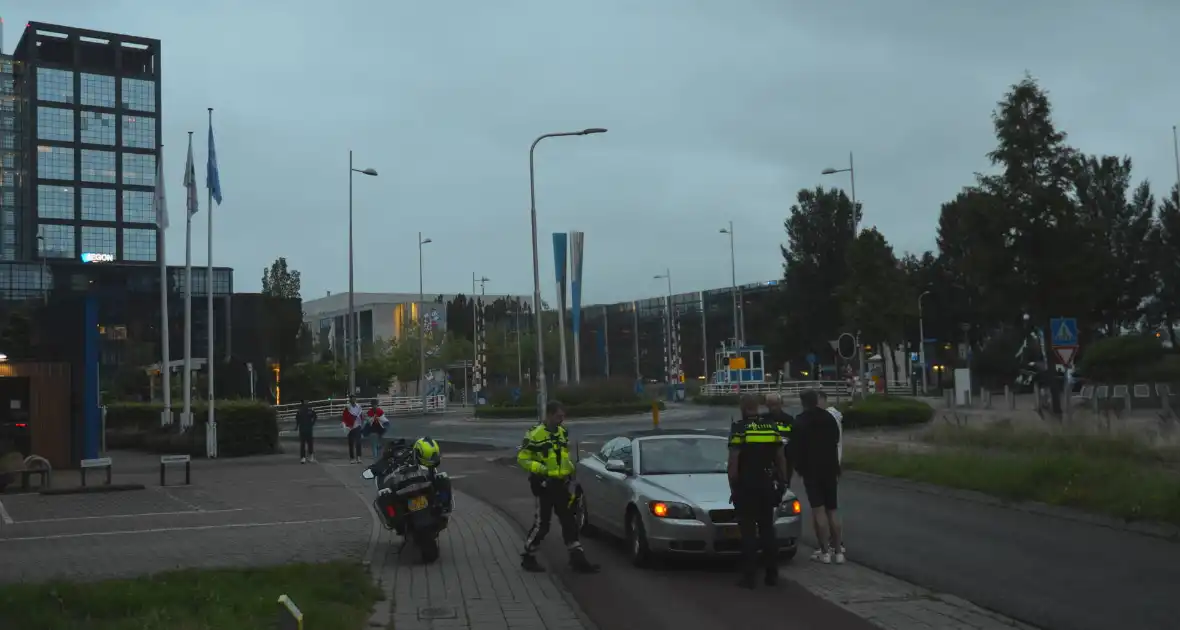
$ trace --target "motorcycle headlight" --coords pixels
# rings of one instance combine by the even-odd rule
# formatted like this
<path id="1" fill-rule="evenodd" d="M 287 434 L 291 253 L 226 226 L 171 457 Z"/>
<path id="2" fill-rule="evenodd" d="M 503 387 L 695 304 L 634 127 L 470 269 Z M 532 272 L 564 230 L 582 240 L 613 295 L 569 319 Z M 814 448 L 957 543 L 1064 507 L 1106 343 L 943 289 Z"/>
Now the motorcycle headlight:
<path id="1" fill-rule="evenodd" d="M 649 507 L 651 514 L 659 518 L 695 520 L 696 517 L 691 507 L 687 504 L 676 502 L 670 502 L 654 501 L 649 503 Z"/>

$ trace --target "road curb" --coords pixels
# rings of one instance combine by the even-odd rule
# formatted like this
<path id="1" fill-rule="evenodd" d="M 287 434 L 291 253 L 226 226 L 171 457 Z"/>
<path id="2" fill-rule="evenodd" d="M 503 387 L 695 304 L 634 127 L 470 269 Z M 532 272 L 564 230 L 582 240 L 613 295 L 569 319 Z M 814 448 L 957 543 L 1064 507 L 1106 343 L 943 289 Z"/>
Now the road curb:
<path id="1" fill-rule="evenodd" d="M 1090 513 L 1077 509 L 1034 502 L 1010 502 L 981 492 L 944 487 L 928 483 L 890 477 L 859 471 L 848 471 L 846 476 L 870 483 L 910 490 L 931 495 L 1000 507 L 1053 518 L 1089 524 L 1116 530 L 1129 532 L 1175 542 L 1180 541 L 1180 528 L 1166 523 L 1124 521 L 1116 518 Z"/>

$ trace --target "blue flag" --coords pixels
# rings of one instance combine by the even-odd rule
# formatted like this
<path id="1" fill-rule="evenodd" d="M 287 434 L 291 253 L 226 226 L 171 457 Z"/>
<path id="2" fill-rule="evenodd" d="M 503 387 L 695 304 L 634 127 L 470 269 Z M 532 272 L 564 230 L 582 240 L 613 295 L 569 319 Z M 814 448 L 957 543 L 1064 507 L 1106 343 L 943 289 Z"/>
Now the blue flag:
<path id="1" fill-rule="evenodd" d="M 222 197 L 216 153 L 213 129 L 210 122 L 208 138 L 207 179 L 207 188 L 210 192 L 213 199 L 219 206 L 222 201 Z"/>

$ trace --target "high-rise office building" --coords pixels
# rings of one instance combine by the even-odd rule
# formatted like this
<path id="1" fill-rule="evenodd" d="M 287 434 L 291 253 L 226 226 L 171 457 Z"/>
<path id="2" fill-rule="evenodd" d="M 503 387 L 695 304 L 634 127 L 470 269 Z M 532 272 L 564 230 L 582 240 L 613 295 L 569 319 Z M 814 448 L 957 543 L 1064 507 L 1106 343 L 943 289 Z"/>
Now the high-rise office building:
<path id="1" fill-rule="evenodd" d="M 27 25 L 12 56 L 17 101 L 15 112 L 21 178 L 14 221 L 12 258 L 19 260 L 61 259 L 85 262 L 156 263 L 159 237 L 153 209 L 157 148 L 161 145 L 160 108 L 160 40 L 32 22 Z"/>

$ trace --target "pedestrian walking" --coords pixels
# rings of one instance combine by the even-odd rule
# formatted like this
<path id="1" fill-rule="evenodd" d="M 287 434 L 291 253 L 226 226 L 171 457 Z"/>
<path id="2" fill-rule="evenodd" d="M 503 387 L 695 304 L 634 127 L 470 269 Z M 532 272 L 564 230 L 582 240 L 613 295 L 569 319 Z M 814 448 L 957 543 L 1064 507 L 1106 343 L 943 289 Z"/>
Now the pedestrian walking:
<path id="1" fill-rule="evenodd" d="M 370 409 L 366 412 L 364 432 L 368 435 L 373 460 L 377 460 L 381 455 L 383 447 L 383 438 L 389 425 L 389 421 L 385 413 L 378 405 L 378 400 L 373 398 Z"/>
<path id="2" fill-rule="evenodd" d="M 839 447 L 840 427 L 833 415 L 819 405 L 819 393 L 809 389 L 799 396 L 804 409 L 796 419 L 792 437 L 795 446 L 793 453 L 797 459 L 796 466 L 803 477 L 804 487 L 812 513 L 813 526 L 819 546 L 810 559 L 829 565 L 833 560 L 838 564 L 844 563 L 845 557 L 842 548 L 842 532 L 837 513 L 838 505 L 838 481 L 840 473 Z"/>
<path id="3" fill-rule="evenodd" d="M 739 584 L 746 588 L 754 588 L 759 561 L 758 554 L 761 550 L 765 585 L 776 586 L 778 579 L 778 543 L 774 525 L 776 507 L 780 504 L 784 495 L 787 475 L 783 438 L 778 423 L 760 415 L 758 401 L 755 396 L 747 394 L 741 397 L 740 404 L 741 418 L 732 423 L 729 440 L 730 452 L 727 468 L 731 493 L 731 502 L 735 508 L 740 529 L 743 560 L 743 573 Z"/>
<path id="4" fill-rule="evenodd" d="M 356 402 L 356 396 L 349 396 L 348 403 L 342 413 L 342 427 L 346 435 L 348 447 L 350 463 L 360 463 L 361 451 L 361 438 L 364 422 L 363 418 L 364 412 L 360 405 Z"/>
<path id="5" fill-rule="evenodd" d="M 568 433 L 563 426 L 565 411 L 560 402 L 550 400 L 546 406 L 544 421 L 527 431 L 518 452 L 517 462 L 529 475 L 530 489 L 535 499 L 535 513 L 534 522 L 526 537 L 521 565 L 524 570 L 530 572 L 544 571 L 534 555 L 549 531 L 552 515 L 556 513 L 561 526 L 563 539 L 568 550 L 570 569 L 580 573 L 597 573 L 601 567 L 589 562 L 579 539 L 577 522 L 574 516 L 574 496 L 571 490 L 571 482 L 574 471 L 574 462 L 570 459 Z"/>
<path id="6" fill-rule="evenodd" d="M 314 441 L 314 429 L 317 419 L 317 415 L 306 400 L 301 400 L 295 418 L 299 436 L 301 463 L 315 462 Z"/>
<path id="7" fill-rule="evenodd" d="M 837 460 L 839 465 L 838 469 L 839 471 L 838 476 L 842 476 L 842 452 L 843 448 L 842 429 L 842 414 L 834 405 L 830 404 L 827 394 L 821 390 L 818 394 L 819 400 L 819 406 L 825 409 L 835 420 L 839 431 L 837 449 Z M 841 523 L 839 526 L 840 531 L 839 544 L 836 550 L 839 556 L 846 556 L 846 536 Z"/>

